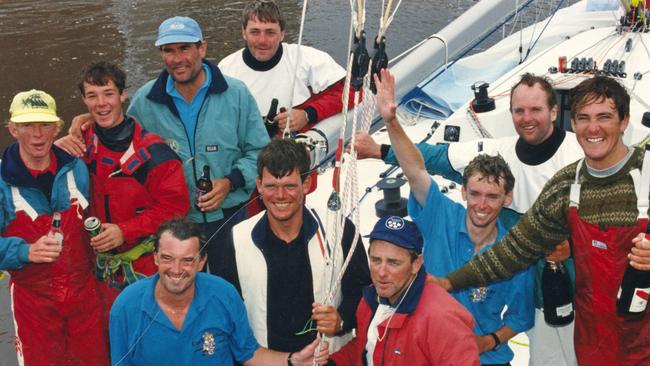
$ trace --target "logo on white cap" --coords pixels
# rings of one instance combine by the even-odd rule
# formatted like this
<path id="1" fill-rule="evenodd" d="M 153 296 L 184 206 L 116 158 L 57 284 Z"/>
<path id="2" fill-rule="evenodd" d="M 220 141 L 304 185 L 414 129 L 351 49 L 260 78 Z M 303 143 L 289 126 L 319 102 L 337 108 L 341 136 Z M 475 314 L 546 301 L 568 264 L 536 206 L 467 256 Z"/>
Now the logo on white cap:
<path id="1" fill-rule="evenodd" d="M 390 229 L 391 230 L 399 230 L 404 227 L 405 223 L 403 219 L 401 217 L 397 216 L 391 216 L 386 220 L 385 224 L 386 228 Z"/>
<path id="2" fill-rule="evenodd" d="M 184 27 L 186 26 L 182 23 L 178 22 L 170 25 L 170 29 L 179 30 L 186 28 Z"/>

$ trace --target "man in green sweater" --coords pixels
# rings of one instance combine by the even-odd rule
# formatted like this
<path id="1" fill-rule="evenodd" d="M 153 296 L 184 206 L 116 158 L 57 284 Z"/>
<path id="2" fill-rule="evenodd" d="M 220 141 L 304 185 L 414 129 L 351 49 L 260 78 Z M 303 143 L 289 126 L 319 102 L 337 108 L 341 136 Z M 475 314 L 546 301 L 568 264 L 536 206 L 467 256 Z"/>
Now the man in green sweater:
<path id="1" fill-rule="evenodd" d="M 626 321 L 615 312 L 617 292 L 628 261 L 637 269 L 650 270 L 650 248 L 648 240 L 642 240 L 648 221 L 648 203 L 650 180 L 650 155 L 640 148 L 630 148 L 624 144 L 622 138 L 629 121 L 629 94 L 617 81 L 606 77 L 595 77 L 582 82 L 572 90 L 573 100 L 571 108 L 572 126 L 586 157 L 562 169 L 550 179 L 531 208 L 501 241 L 457 271 L 440 280 L 440 284 L 448 289 L 460 289 L 468 286 L 485 284 L 507 278 L 532 264 L 552 250 L 558 242 L 571 237 L 576 270 L 576 311 L 575 344 L 578 363 L 582 365 L 632 365 L 650 361 L 650 316 L 635 322 Z"/>

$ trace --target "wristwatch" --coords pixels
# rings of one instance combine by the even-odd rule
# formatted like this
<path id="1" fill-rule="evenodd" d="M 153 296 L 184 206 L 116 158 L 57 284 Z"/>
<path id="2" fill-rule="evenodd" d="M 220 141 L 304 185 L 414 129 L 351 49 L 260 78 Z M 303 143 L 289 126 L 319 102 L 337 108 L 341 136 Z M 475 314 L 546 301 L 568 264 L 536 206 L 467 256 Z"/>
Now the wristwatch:
<path id="1" fill-rule="evenodd" d="M 494 350 L 501 344 L 501 340 L 498 337 L 495 332 L 492 332 L 488 334 L 493 338 L 495 342 L 495 346 L 491 349 Z"/>
<path id="2" fill-rule="evenodd" d="M 303 111 L 305 115 L 306 124 L 307 124 L 311 123 L 310 119 L 309 114 L 306 110 L 303 110 Z"/>

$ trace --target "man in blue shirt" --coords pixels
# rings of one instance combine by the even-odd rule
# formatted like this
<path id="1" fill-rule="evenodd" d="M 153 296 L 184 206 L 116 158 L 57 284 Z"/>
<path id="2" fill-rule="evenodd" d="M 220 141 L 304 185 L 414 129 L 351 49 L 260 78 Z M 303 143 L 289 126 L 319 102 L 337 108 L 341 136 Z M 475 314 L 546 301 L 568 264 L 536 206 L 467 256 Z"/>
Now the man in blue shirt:
<path id="1" fill-rule="evenodd" d="M 162 224 L 158 231 L 154 254 L 158 270 L 156 275 L 140 281 L 126 288 L 115 301 L 110 314 L 111 365 L 232 365 L 236 362 L 246 365 L 310 365 L 318 339 L 298 352 L 286 353 L 272 351 L 259 346 L 249 325 L 244 304 L 233 286 L 219 277 L 199 272 L 206 260 L 205 246 L 201 246 L 198 227 L 187 219 L 177 218 Z M 323 364 L 327 358 L 326 346 L 316 360 Z"/>
<path id="2" fill-rule="evenodd" d="M 394 152 L 410 185 L 409 213 L 420 229 L 424 238 L 424 264 L 428 273 L 439 276 L 449 273 L 461 267 L 475 255 L 485 250 L 500 239 L 506 232 L 498 217 L 504 205 L 510 204 L 515 180 L 508 166 L 501 156 L 479 155 L 468 164 L 463 173 L 462 195 L 467 204 L 467 209 L 442 194 L 426 169 L 422 155 L 403 130 L 395 115 L 396 105 L 393 99 L 394 77 L 386 70 L 382 70 L 382 82 L 378 81 L 377 105 L 386 125 Z M 528 269 L 509 280 L 485 287 L 464 289 L 451 294 L 472 313 L 475 319 L 475 333 L 483 365 L 506 365 L 513 359 L 513 353 L 505 343 L 517 334 L 532 327 L 534 318 L 532 270 Z M 506 305 L 508 309 L 501 315 Z"/>

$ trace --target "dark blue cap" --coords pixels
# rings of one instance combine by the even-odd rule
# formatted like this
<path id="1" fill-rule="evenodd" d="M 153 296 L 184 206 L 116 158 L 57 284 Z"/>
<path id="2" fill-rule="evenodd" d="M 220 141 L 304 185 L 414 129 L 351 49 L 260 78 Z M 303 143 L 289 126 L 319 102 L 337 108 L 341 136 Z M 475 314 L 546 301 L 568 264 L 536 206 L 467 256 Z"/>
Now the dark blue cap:
<path id="1" fill-rule="evenodd" d="M 397 216 L 384 216 L 376 223 L 371 233 L 365 237 L 369 238 L 386 241 L 406 249 L 412 249 L 420 253 L 422 252 L 423 244 L 423 238 L 416 224 L 401 217 Z"/>

